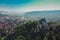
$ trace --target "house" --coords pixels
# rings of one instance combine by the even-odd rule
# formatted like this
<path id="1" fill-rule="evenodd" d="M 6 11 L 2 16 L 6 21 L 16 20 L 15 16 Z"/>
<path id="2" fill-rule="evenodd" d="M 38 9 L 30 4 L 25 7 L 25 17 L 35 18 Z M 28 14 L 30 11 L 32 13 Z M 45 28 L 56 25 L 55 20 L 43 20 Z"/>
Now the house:
<path id="1" fill-rule="evenodd" d="M 0 28 L 4 28 L 4 24 L 5 25 L 3 22 L 0 22 Z"/>

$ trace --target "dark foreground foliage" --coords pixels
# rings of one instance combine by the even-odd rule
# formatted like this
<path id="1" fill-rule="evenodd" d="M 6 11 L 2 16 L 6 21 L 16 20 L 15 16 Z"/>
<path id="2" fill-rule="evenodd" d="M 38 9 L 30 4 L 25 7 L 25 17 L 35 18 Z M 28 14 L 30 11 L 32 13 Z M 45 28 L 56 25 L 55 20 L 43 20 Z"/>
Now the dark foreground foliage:
<path id="1" fill-rule="evenodd" d="M 37 22 L 37 21 L 32 22 L 30 21 L 28 22 L 27 23 L 20 26 L 19 26 L 12 31 L 4 40 L 60 40 L 60 26 L 57 25 L 56 29 L 52 30 L 54 29 L 52 27 L 54 26 L 50 27 L 48 28 L 50 29 L 46 29 L 40 28 L 42 29 L 37 28 L 38 23 Z M 0 30 L 0 32 L 5 32 L 2 30 Z M 0 40 L 3 40 L 1 38 L 3 37 L 0 37 Z M 49 23 L 49 25 L 50 25 L 50 24 Z M 2 34 L 3 36 L 3 33 Z"/>

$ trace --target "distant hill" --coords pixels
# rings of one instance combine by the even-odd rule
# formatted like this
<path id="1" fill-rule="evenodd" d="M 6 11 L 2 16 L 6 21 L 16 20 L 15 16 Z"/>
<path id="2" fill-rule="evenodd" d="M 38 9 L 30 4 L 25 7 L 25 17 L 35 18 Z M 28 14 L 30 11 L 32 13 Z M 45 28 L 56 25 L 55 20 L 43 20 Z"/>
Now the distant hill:
<path id="1" fill-rule="evenodd" d="M 22 12 L 16 11 L 0 11 L 0 14 L 12 16 L 23 16 L 24 14 L 24 12 L 20 13 Z"/>
<path id="2" fill-rule="evenodd" d="M 28 17 L 42 17 L 40 18 L 45 17 L 49 20 L 52 21 L 58 21 L 56 20 L 60 21 L 60 10 L 56 10 L 52 11 L 38 11 L 26 12 L 27 13 L 23 16 Z"/>
<path id="3" fill-rule="evenodd" d="M 7 12 L 3 11 L 0 11 L 0 16 L 8 16 L 7 14 L 3 14 Z"/>
<path id="4" fill-rule="evenodd" d="M 56 10 L 52 11 L 35 11 L 22 13 L 16 13 L 18 12 L 14 13 L 16 12 L 11 12 L 9 13 L 5 11 L 0 11 L 0 16 L 15 16 L 13 17 L 18 16 L 21 17 L 19 16 L 31 17 L 31 18 L 34 17 L 40 19 L 38 18 L 47 17 L 45 18 L 49 21 L 60 21 L 60 10 Z"/>
<path id="5" fill-rule="evenodd" d="M 0 17 L 3 16 L 7 16 L 9 15 L 1 14 L 0 13 Z"/>

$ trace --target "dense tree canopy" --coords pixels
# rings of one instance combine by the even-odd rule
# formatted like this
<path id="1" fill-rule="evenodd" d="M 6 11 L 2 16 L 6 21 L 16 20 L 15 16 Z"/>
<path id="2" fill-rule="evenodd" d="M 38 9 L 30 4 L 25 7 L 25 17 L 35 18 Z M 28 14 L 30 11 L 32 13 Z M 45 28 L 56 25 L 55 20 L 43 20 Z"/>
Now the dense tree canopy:
<path id="1" fill-rule="evenodd" d="M 37 27 L 38 23 L 37 21 L 32 21 L 34 22 L 30 21 L 25 24 L 19 26 L 12 31 L 4 40 L 60 40 L 60 30 L 59 32 L 60 29 L 57 28 L 60 28 L 60 26 L 57 27 L 56 30 L 53 31 L 52 27 L 49 27 L 49 31 L 48 29 L 40 29 L 39 31 L 35 31 Z M 1 32 L 4 32 L 4 30 L 0 30 L 0 33 L 2 33 L 2 35 L 5 34 Z M 4 36 L 0 37 L 0 39 L 1 40 L 1 38 Z"/>

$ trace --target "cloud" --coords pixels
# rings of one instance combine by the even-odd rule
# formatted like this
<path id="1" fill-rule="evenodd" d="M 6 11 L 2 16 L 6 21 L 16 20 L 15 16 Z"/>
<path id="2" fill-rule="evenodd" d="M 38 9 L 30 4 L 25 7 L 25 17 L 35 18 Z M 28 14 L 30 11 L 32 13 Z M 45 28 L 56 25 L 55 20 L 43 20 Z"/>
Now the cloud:
<path id="1" fill-rule="evenodd" d="M 60 1 L 56 0 L 7 0 L 3 1 L 5 0 L 0 0 L 0 11 L 18 11 L 16 12 L 20 11 L 18 12 L 24 12 L 35 11 L 39 11 L 52 10 L 60 10 L 60 4 L 59 3 Z"/>
<path id="2" fill-rule="evenodd" d="M 20 13 L 28 12 L 33 11 L 42 11 L 55 10 L 60 10 L 60 6 L 54 5 L 41 5 L 43 6 L 37 5 L 38 6 L 32 5 L 34 6 L 28 6 L 20 8 L 14 9 L 7 7 L 0 7 L 0 11 L 5 11 L 14 12 L 14 10 L 17 14 L 17 12 Z"/>

